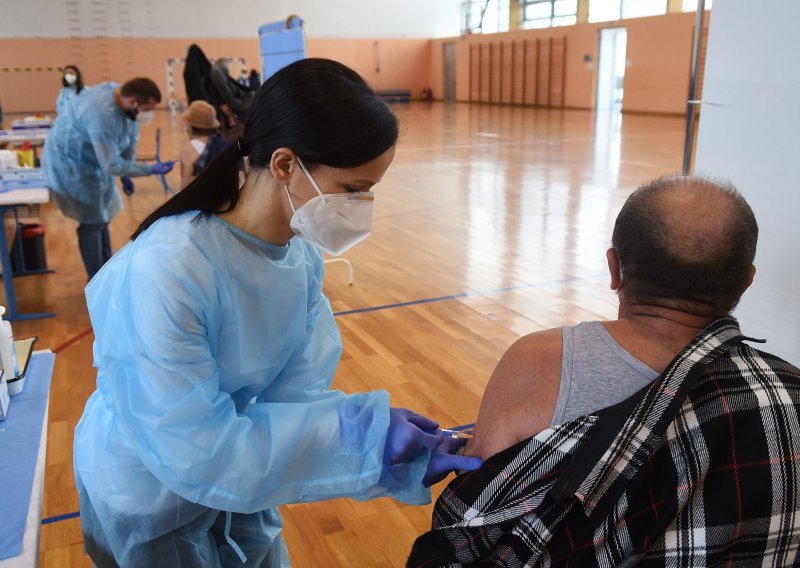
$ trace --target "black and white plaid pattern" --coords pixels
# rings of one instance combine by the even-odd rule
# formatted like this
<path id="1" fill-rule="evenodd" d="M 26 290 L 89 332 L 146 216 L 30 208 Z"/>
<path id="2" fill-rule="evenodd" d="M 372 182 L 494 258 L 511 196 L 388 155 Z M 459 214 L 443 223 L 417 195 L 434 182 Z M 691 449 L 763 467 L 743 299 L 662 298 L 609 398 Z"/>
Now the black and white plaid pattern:
<path id="1" fill-rule="evenodd" d="M 480 565 L 504 567 L 595 566 L 790 566 L 800 563 L 800 370 L 782 360 L 746 345 L 735 318 L 717 319 L 686 347 L 655 382 L 620 404 L 549 429 L 490 458 L 480 470 L 455 478 L 436 503 L 432 530 L 417 539 L 407 565 L 413 567 Z"/>

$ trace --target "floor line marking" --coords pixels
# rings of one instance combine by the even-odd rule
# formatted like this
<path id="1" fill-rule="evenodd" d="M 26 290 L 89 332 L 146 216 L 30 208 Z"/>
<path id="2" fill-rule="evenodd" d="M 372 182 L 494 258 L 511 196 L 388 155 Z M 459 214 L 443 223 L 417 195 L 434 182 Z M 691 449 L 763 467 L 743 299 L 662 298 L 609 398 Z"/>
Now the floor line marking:
<path id="1" fill-rule="evenodd" d="M 48 518 L 42 519 L 41 524 L 45 525 L 70 519 L 75 518 L 80 516 L 80 511 L 75 511 L 77 512 L 73 512 L 61 515 L 53 516 Z"/>
<path id="2" fill-rule="evenodd" d="M 88 335 L 93 331 L 92 326 L 80 332 L 78 335 L 76 335 L 69 339 L 54 349 L 53 350 L 54 353 L 58 353 L 69 347 L 82 339 Z"/>
<path id="3" fill-rule="evenodd" d="M 422 304 L 431 303 L 464 298 L 469 298 L 495 295 L 510 292 L 543 287 L 551 285 L 572 283 L 578 281 L 595 279 L 605 274 L 604 272 L 600 272 L 590 275 L 578 277 L 572 277 L 529 284 L 522 284 L 492 289 L 469 292 L 464 292 L 455 294 L 397 303 L 334 312 L 334 316 L 341 316 L 385 310 Z"/>

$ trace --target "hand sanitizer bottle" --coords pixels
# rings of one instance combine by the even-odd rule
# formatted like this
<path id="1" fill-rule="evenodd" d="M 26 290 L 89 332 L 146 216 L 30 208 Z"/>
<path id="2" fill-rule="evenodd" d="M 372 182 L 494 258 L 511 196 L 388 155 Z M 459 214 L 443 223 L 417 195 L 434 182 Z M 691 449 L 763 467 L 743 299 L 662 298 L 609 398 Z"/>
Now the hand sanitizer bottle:
<path id="1" fill-rule="evenodd" d="M 10 322 L 1 318 L 6 313 L 6 308 L 0 305 L 0 364 L 2 365 L 4 380 L 9 381 L 19 376 L 19 370 L 12 331 Z"/>

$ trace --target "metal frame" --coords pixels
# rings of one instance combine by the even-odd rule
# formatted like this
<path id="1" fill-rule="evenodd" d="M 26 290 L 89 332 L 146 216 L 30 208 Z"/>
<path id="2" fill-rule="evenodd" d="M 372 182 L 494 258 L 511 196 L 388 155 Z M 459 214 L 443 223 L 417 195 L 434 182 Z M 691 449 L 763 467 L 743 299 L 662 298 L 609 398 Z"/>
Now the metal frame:
<path id="1" fill-rule="evenodd" d="M 55 312 L 29 313 L 19 313 L 13 279 L 14 277 L 55 272 L 51 269 L 30 270 L 25 267 L 22 248 L 20 228 L 21 224 L 19 220 L 18 209 L 26 205 L 6 205 L 0 206 L 0 220 L 3 220 L 7 211 L 13 212 L 15 224 L 16 250 L 20 263 L 16 272 L 12 271 L 10 254 L 4 226 L 0 227 L 0 263 L 3 273 L 2 277 L 6 295 L 6 310 L 5 318 L 9 321 L 18 321 L 54 317 Z"/>
<path id="2" fill-rule="evenodd" d="M 683 165 L 683 174 L 688 175 L 691 171 L 692 157 L 694 145 L 694 134 L 697 109 L 701 101 L 696 100 L 697 84 L 697 78 L 703 33 L 705 9 L 705 0 L 697 0 L 697 8 L 694 41 L 691 68 L 690 82 L 687 107 L 687 115 Z"/>

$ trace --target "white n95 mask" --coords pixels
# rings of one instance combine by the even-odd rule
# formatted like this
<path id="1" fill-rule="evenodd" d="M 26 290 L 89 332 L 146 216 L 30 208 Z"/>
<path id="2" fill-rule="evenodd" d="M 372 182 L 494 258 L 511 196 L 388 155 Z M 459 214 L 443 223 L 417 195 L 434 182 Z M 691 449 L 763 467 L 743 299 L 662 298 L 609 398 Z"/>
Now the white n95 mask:
<path id="1" fill-rule="evenodd" d="M 135 119 L 137 123 L 144 124 L 149 124 L 154 118 L 154 110 L 144 111 L 140 111 L 136 115 Z"/>
<path id="2" fill-rule="evenodd" d="M 298 157 L 298 164 L 318 194 L 298 209 L 294 207 L 288 187 L 284 185 L 293 213 L 290 223 L 290 227 L 296 235 L 305 241 L 320 247 L 333 256 L 338 256 L 369 236 L 372 230 L 372 222 L 374 198 L 374 192 L 348 192 L 332 194 L 324 194 Z"/>
<path id="3" fill-rule="evenodd" d="M 65 75 L 64 73 L 64 80 L 70 85 L 74 84 L 77 80 L 77 76 L 74 74 L 70 73 L 66 73 Z"/>

